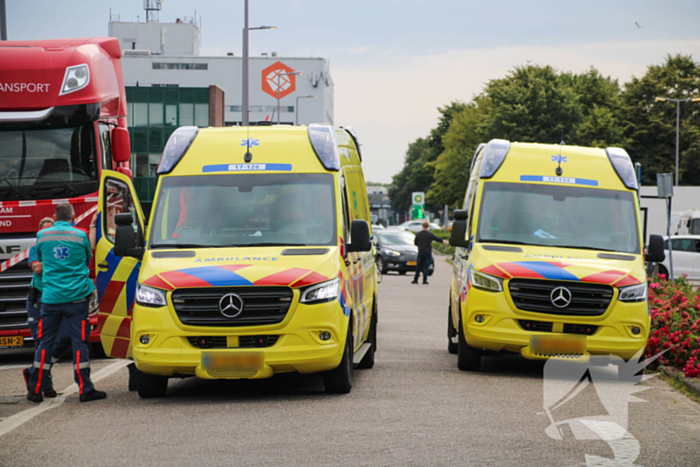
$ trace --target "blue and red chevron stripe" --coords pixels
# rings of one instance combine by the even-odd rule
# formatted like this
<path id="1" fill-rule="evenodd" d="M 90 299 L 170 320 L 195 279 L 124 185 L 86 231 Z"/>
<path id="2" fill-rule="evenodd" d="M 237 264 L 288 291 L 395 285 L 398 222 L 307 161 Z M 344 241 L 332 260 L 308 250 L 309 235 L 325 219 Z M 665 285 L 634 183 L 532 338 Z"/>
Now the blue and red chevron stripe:
<path id="1" fill-rule="evenodd" d="M 290 286 L 296 288 L 329 280 L 326 276 L 307 269 L 299 268 L 292 268 L 274 273 L 254 281 L 250 280 L 237 272 L 252 265 L 222 265 L 220 266 L 208 266 L 169 271 L 157 274 L 143 281 L 144 285 L 167 290 L 178 288 L 212 287 L 235 286 Z"/>
<path id="2" fill-rule="evenodd" d="M 570 270 L 565 268 L 573 267 L 574 272 L 580 266 L 573 263 L 537 261 L 522 261 L 520 262 L 507 262 L 499 263 L 480 269 L 481 272 L 506 279 L 515 278 L 528 278 L 554 280 L 576 281 L 612 285 L 618 287 L 640 283 L 642 281 L 623 271 L 613 269 L 590 274 L 580 277 Z"/>

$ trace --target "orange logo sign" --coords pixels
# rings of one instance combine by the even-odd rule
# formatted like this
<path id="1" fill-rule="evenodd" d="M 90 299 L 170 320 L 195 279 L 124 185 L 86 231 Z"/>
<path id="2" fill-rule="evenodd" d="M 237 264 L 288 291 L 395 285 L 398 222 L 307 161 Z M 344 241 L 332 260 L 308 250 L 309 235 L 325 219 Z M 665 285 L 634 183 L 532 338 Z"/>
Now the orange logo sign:
<path id="1" fill-rule="evenodd" d="M 278 96 L 278 82 L 279 84 L 279 97 L 282 98 L 290 94 L 296 90 L 296 75 L 284 75 L 284 73 L 290 73 L 295 71 L 292 68 L 279 61 L 262 70 L 262 90 L 276 99 Z"/>

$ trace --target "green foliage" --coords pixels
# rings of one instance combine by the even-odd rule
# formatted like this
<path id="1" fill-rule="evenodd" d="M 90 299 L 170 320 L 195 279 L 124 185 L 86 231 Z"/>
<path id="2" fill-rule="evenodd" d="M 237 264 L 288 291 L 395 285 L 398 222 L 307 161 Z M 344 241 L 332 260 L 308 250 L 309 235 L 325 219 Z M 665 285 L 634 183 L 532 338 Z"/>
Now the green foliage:
<path id="1" fill-rule="evenodd" d="M 679 99 L 700 96 L 700 65 L 692 60 L 692 56 L 678 55 L 668 55 L 663 65 L 650 65 L 642 78 L 633 77 L 621 95 L 622 104 L 620 117 L 624 124 L 624 135 L 627 141 L 626 147 L 634 162 L 641 162 L 643 169 L 642 184 L 656 185 L 656 173 L 675 173 L 676 117 L 676 105 L 672 102 L 656 102 L 654 97 L 664 97 Z M 680 128 L 679 163 L 680 184 L 690 185 L 697 184 L 700 179 L 700 107 L 700 103 L 685 102 L 680 104 Z"/>

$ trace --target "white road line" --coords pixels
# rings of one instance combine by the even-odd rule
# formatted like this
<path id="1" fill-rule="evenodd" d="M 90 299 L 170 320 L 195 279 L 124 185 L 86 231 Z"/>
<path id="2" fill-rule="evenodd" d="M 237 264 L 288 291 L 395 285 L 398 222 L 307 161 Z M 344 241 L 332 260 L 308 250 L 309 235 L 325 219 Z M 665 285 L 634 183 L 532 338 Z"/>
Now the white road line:
<path id="1" fill-rule="evenodd" d="M 22 411 L 0 422 L 0 437 L 10 432 L 36 416 L 48 410 L 53 409 L 61 405 L 67 397 L 78 391 L 78 386 L 74 383 L 64 390 L 62 395 L 53 399 L 45 398 L 41 404 L 35 407 Z M 91 376 L 92 383 L 98 382 L 123 368 L 129 364 L 130 360 L 120 360 L 101 369 Z"/>

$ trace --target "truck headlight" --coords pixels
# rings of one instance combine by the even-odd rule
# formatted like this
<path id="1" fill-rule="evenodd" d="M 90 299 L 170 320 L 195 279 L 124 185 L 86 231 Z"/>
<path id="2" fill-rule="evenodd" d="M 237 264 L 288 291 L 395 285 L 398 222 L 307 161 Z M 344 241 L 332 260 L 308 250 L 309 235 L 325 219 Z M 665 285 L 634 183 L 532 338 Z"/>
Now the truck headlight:
<path id="1" fill-rule="evenodd" d="M 401 256 L 401 253 L 398 252 L 393 250 L 385 250 L 385 253 L 390 256 L 394 257 L 398 257 Z"/>
<path id="2" fill-rule="evenodd" d="M 502 285 L 503 279 L 480 272 L 472 268 L 470 275 L 470 281 L 471 285 L 479 289 L 496 292 L 503 291 L 503 287 Z"/>
<path id="3" fill-rule="evenodd" d="M 167 304 L 165 292 L 161 290 L 143 285 L 144 284 L 138 283 L 136 291 L 136 302 L 140 305 L 150 307 L 161 307 Z"/>
<path id="4" fill-rule="evenodd" d="M 63 83 L 59 94 L 60 96 L 74 92 L 84 88 L 90 83 L 90 74 L 88 64 L 82 64 L 80 65 L 73 66 L 66 68 Z"/>
<path id="5" fill-rule="evenodd" d="M 647 286 L 646 282 L 640 284 L 624 287 L 619 288 L 619 293 L 618 300 L 625 302 L 634 302 L 645 301 L 647 298 Z"/>
<path id="6" fill-rule="evenodd" d="M 300 302 L 309 304 L 312 303 L 322 303 L 331 301 L 336 299 L 340 292 L 340 279 L 337 278 L 332 280 L 311 286 L 303 292 Z"/>

